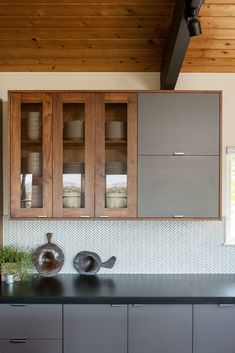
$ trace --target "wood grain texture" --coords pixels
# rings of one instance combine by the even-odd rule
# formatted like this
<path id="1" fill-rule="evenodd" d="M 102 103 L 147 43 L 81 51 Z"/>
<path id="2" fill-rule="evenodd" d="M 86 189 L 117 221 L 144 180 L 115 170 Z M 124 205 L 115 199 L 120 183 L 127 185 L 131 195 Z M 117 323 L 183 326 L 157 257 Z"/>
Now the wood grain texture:
<path id="1" fill-rule="evenodd" d="M 52 98 L 50 93 L 10 93 L 9 98 L 9 122 L 10 120 L 9 129 L 9 134 L 10 138 L 9 142 L 10 160 L 10 168 L 9 172 L 10 178 L 10 213 L 11 217 L 30 217 L 28 218 L 37 217 L 52 217 Z M 42 157 L 42 170 L 43 204 L 43 208 L 21 208 L 21 141 L 21 103 L 42 103 L 42 115 L 43 133 L 42 148 L 43 152 Z"/>
<path id="2" fill-rule="evenodd" d="M 53 217 L 64 217 L 74 218 L 87 216 L 90 217 L 94 216 L 94 94 L 90 93 L 57 93 L 53 94 L 54 102 L 53 136 Z M 63 104 L 67 103 L 81 103 L 85 105 L 85 161 L 85 203 L 84 208 L 63 208 L 63 163 L 64 159 L 63 142 Z M 74 146 L 69 146 L 73 149 L 68 151 L 71 155 L 75 151 L 74 161 L 78 162 L 78 156 L 76 156 L 81 148 L 80 144 L 77 150 L 74 151 Z"/>
<path id="3" fill-rule="evenodd" d="M 137 93 L 96 93 L 96 133 L 95 148 L 96 154 L 95 158 L 96 162 L 95 185 L 95 217 L 106 217 L 117 218 L 136 217 L 137 187 L 136 185 L 137 181 Z M 105 208 L 105 163 L 111 155 L 106 148 L 105 143 L 105 105 L 110 103 L 123 103 L 127 104 L 127 208 Z M 116 154 L 120 158 L 121 155 Z"/>
<path id="4" fill-rule="evenodd" d="M 136 72 L 140 71 L 147 72 L 160 71 L 163 54 L 168 36 L 176 0 L 130 0 L 126 3 L 120 0 L 60 0 L 56 1 L 42 0 L 35 1 L 27 0 L 4 0 L 0 5 L 0 71 L 32 71 L 47 71 L 78 72 L 89 71 L 94 72 L 111 71 Z M 200 12 L 200 19 L 203 31 L 201 36 L 192 38 L 182 70 L 186 72 L 235 72 L 234 62 L 226 60 L 233 58 L 235 46 L 235 0 L 205 0 Z M 227 54 L 218 51 L 225 49 Z"/>
<path id="5" fill-rule="evenodd" d="M 201 36 L 192 38 L 182 69 L 183 72 L 235 72 L 235 24 L 235 1 L 225 0 L 206 0 L 201 9 L 199 18 L 200 17 L 203 33 Z"/>
<path id="6" fill-rule="evenodd" d="M 72 0 L 62 0 L 56 1 L 42 0 L 33 2 L 28 0 L 4 0 L 0 5 L 0 60 L 0 71 L 70 71 L 74 72 L 91 71 L 121 71 L 125 72 L 132 71 L 159 71 L 175 4 L 175 0 L 128 0 L 127 4 L 119 0 L 90 0 L 86 1 Z"/>

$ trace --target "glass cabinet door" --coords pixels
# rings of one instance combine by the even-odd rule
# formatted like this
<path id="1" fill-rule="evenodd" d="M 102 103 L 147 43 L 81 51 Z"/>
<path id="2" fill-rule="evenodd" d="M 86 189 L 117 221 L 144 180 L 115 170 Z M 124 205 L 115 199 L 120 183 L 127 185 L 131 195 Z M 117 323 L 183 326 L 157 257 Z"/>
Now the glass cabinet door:
<path id="1" fill-rule="evenodd" d="M 94 133 L 93 94 L 79 93 L 59 93 L 54 95 L 54 113 L 53 138 L 53 213 L 54 217 L 90 217 L 94 215 Z"/>
<path id="2" fill-rule="evenodd" d="M 43 93 L 11 93 L 10 120 L 10 141 L 11 155 L 10 159 L 11 167 L 11 197 L 10 201 L 11 205 L 11 217 L 52 217 L 52 105 L 51 94 Z"/>
<path id="3" fill-rule="evenodd" d="M 96 97 L 96 206 L 95 215 L 99 217 L 136 217 L 136 172 L 137 146 L 137 125 L 136 102 L 136 94 L 128 93 L 97 93 Z"/>

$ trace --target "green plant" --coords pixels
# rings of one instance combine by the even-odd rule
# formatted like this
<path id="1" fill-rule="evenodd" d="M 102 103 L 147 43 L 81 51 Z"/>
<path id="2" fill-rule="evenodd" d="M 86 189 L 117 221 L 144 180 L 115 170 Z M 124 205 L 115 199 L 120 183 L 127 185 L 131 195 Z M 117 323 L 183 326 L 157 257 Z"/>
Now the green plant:
<path id="1" fill-rule="evenodd" d="M 21 278 L 29 274 L 33 266 L 32 257 L 33 253 L 32 251 L 19 249 L 15 247 L 11 246 L 7 246 L 1 249 L 0 250 L 0 265 L 9 264 L 15 264 L 17 269 L 17 273 Z"/>

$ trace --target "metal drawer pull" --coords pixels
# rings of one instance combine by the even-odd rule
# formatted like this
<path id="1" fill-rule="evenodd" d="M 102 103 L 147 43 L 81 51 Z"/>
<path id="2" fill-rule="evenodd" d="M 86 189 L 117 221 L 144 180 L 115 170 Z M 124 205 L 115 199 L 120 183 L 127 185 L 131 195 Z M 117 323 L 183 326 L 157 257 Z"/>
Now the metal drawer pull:
<path id="1" fill-rule="evenodd" d="M 81 215 L 80 218 L 90 218 L 90 216 L 88 215 Z"/>
<path id="2" fill-rule="evenodd" d="M 219 307 L 234 307 L 235 305 L 233 304 L 218 304 Z"/>
<path id="3" fill-rule="evenodd" d="M 98 217 L 102 218 L 109 218 L 109 216 L 107 215 L 102 215 Z"/>
<path id="4" fill-rule="evenodd" d="M 174 152 L 173 155 L 176 156 L 183 156 L 184 154 L 184 152 Z"/>
<path id="5" fill-rule="evenodd" d="M 118 307 L 116 308 L 120 307 L 124 307 L 126 305 L 118 304 L 111 304 L 111 307 L 116 307 L 114 308 Z"/>
<path id="6" fill-rule="evenodd" d="M 10 342 L 15 344 L 19 343 L 22 344 L 23 342 L 23 344 L 27 342 L 26 339 L 11 339 Z"/>
<path id="7" fill-rule="evenodd" d="M 173 218 L 183 218 L 185 216 L 181 215 L 173 215 Z"/>
<path id="8" fill-rule="evenodd" d="M 144 307 L 144 305 L 142 304 L 133 304 L 133 307 Z"/>
<path id="9" fill-rule="evenodd" d="M 45 215 L 38 215 L 37 218 L 47 218 L 49 216 Z"/>
<path id="10" fill-rule="evenodd" d="M 9 304 L 13 307 L 24 307 L 27 305 L 25 304 Z"/>

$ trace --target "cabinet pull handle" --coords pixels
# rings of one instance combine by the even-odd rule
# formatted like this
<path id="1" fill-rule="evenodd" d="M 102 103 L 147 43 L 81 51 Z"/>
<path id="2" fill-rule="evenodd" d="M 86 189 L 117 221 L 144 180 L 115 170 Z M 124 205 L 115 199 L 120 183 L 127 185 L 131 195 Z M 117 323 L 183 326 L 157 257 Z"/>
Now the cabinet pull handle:
<path id="1" fill-rule="evenodd" d="M 144 304 L 133 304 L 133 307 L 137 307 L 136 308 L 140 307 L 144 307 Z"/>
<path id="2" fill-rule="evenodd" d="M 19 343 L 22 344 L 23 342 L 23 344 L 27 342 L 26 339 L 11 339 L 10 342 L 15 344 Z"/>
<path id="3" fill-rule="evenodd" d="M 90 216 L 88 215 L 81 215 L 80 218 L 90 218 Z"/>
<path id="4" fill-rule="evenodd" d="M 123 307 L 126 305 L 120 304 L 111 304 L 111 307 L 117 308 L 119 307 Z"/>
<path id="5" fill-rule="evenodd" d="M 24 307 L 27 305 L 25 304 L 9 304 L 13 307 Z"/>
<path id="6" fill-rule="evenodd" d="M 109 218 L 109 216 L 107 215 L 102 215 L 98 217 L 102 218 Z"/>
<path id="7" fill-rule="evenodd" d="M 186 153 L 182 152 L 174 152 L 173 155 L 176 156 L 182 156 Z"/>
<path id="8" fill-rule="evenodd" d="M 45 215 L 38 215 L 37 218 L 47 218 L 49 216 Z"/>
<path id="9" fill-rule="evenodd" d="M 173 218 L 183 218 L 185 216 L 181 215 L 173 215 Z"/>
<path id="10" fill-rule="evenodd" d="M 234 304 L 218 304 L 219 307 L 234 307 Z"/>

